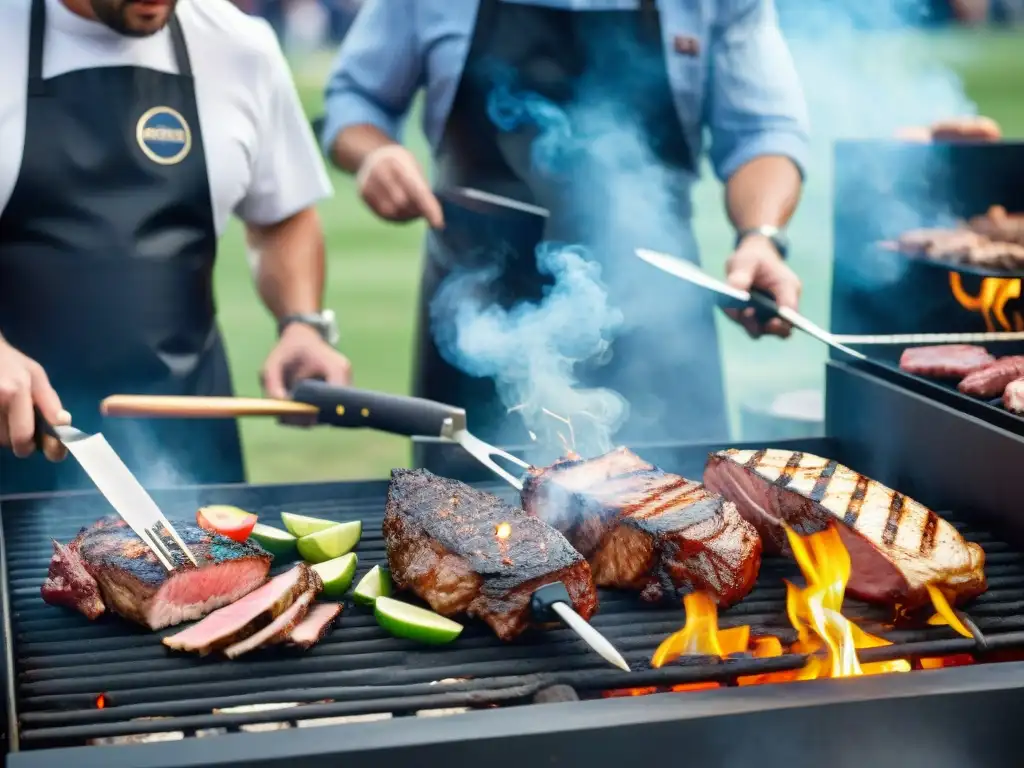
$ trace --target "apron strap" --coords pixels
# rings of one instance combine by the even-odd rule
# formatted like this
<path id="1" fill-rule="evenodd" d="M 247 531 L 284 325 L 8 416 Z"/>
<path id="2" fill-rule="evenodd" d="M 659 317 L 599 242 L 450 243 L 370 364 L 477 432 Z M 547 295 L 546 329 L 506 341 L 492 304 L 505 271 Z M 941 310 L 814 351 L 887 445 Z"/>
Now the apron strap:
<path id="1" fill-rule="evenodd" d="M 180 75 L 186 77 L 192 77 L 192 67 L 189 53 L 182 29 L 175 11 L 168 24 L 173 50 Z"/>
<path id="2" fill-rule="evenodd" d="M 28 94 L 30 98 L 45 95 L 45 82 L 43 78 L 43 55 L 45 38 L 46 18 L 46 11 L 45 0 L 33 0 L 31 10 L 30 34 L 29 43 Z"/>
<path id="3" fill-rule="evenodd" d="M 46 24 L 46 9 L 45 0 L 32 0 L 29 46 L 28 91 L 29 97 L 37 97 L 45 95 L 45 81 L 43 77 L 43 58 Z M 168 25 L 174 54 L 180 75 L 187 77 L 192 77 L 191 59 L 176 12 L 171 18 Z"/>

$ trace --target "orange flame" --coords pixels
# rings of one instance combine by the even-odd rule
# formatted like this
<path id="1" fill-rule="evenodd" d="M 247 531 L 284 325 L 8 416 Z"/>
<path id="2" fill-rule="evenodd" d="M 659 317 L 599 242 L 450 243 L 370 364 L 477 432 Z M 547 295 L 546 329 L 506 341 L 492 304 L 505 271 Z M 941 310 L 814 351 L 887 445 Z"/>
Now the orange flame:
<path id="1" fill-rule="evenodd" d="M 859 649 L 891 645 L 888 641 L 865 632 L 842 615 L 842 603 L 851 571 L 850 557 L 835 526 L 803 539 L 787 527 L 786 532 L 794 555 L 807 583 L 803 590 L 787 581 L 787 613 L 798 634 L 798 640 L 792 650 L 809 653 L 825 650 L 825 658 L 813 654 L 804 668 L 798 672 L 796 679 L 833 678 L 910 671 L 910 664 L 905 659 L 861 665 L 855 652 Z"/>
<path id="2" fill-rule="evenodd" d="M 973 640 L 973 636 L 949 604 L 944 594 L 930 583 L 926 587 L 936 612 L 928 621 L 928 625 L 937 626 L 948 625 L 961 635 Z"/>
<path id="3" fill-rule="evenodd" d="M 949 279 L 951 292 L 958 303 L 968 311 L 980 313 L 984 320 L 988 332 L 1002 331 L 1024 331 L 1024 319 L 1018 311 L 1011 312 L 1012 323 L 1006 312 L 1006 306 L 1009 301 L 1021 297 L 1021 280 L 1016 278 L 983 278 L 977 296 L 972 296 L 963 287 L 961 275 L 955 272 L 949 272 Z"/>
<path id="4" fill-rule="evenodd" d="M 106 706 L 106 699 L 105 694 L 101 694 L 97 695 L 94 702 L 97 709 L 104 709 Z"/>
<path id="5" fill-rule="evenodd" d="M 505 521 L 496 526 L 495 535 L 499 540 L 506 540 L 511 536 L 512 530 L 511 525 Z"/>
<path id="6" fill-rule="evenodd" d="M 652 666 L 658 668 L 684 655 L 703 655 L 724 658 L 732 654 L 747 651 L 750 640 L 750 627 L 746 625 L 720 630 L 718 626 L 717 607 L 711 597 L 704 593 L 690 593 L 683 598 L 686 617 L 683 629 L 669 636 L 656 650 L 652 659 Z"/>

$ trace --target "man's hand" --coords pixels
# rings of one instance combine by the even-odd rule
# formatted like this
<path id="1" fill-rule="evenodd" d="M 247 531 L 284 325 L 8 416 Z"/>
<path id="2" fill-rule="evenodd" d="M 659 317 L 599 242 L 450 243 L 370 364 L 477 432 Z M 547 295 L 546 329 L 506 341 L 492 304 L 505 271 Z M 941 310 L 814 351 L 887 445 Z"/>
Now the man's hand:
<path id="1" fill-rule="evenodd" d="M 999 124 L 987 117 L 979 116 L 977 117 L 961 117 L 938 121 L 927 127 L 908 127 L 899 129 L 895 135 L 897 139 L 922 143 L 939 142 L 993 142 L 1001 140 L 1002 134 Z"/>
<path id="2" fill-rule="evenodd" d="M 0 446 L 11 447 L 16 456 L 24 458 L 32 454 L 35 449 L 35 422 L 34 407 L 38 406 L 44 417 L 53 425 L 68 425 L 72 418 L 62 407 L 60 399 L 52 387 L 42 366 L 0 339 Z M 44 434 L 42 445 L 45 456 L 52 461 L 59 461 L 66 457 L 66 448 L 57 440 Z"/>
<path id="3" fill-rule="evenodd" d="M 432 228 L 440 229 L 444 224 L 440 203 L 432 192 L 421 168 L 413 154 L 403 146 L 396 144 L 388 144 L 374 150 L 366 156 L 359 168 L 356 179 L 360 194 L 365 203 L 382 218 L 395 222 L 406 222 L 423 216 Z"/>
<path id="4" fill-rule="evenodd" d="M 726 267 L 727 281 L 732 287 L 746 291 L 759 289 L 771 295 L 779 306 L 797 310 L 802 286 L 799 278 L 782 259 L 770 240 L 761 236 L 753 235 L 744 239 L 728 261 Z M 786 338 L 791 333 L 791 326 L 778 318 L 773 318 L 762 328 L 751 307 L 740 312 L 730 310 L 729 315 L 743 326 L 752 338 L 757 338 L 766 333 Z"/>
<path id="5" fill-rule="evenodd" d="M 351 383 L 351 366 L 349 360 L 330 345 L 311 327 L 297 323 L 292 323 L 286 327 L 278 343 L 270 353 L 261 372 L 262 385 L 268 397 L 276 399 L 288 399 L 290 389 L 301 380 L 319 378 L 330 384 L 346 386 Z"/>

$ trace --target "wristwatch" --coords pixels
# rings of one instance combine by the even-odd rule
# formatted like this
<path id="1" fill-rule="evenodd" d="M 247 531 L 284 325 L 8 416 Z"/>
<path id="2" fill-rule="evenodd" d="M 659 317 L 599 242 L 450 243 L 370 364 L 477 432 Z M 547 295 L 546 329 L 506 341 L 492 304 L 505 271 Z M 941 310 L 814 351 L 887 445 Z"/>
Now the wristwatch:
<path id="1" fill-rule="evenodd" d="M 278 323 L 278 334 L 282 334 L 286 327 L 294 323 L 298 323 L 310 326 L 320 334 L 323 339 L 333 346 L 339 341 L 340 335 L 333 310 L 325 310 L 318 313 L 299 313 L 287 315 L 280 319 Z"/>
<path id="2" fill-rule="evenodd" d="M 773 245 L 783 260 L 787 257 L 789 242 L 784 230 L 778 227 L 768 225 L 764 226 L 749 228 L 738 231 L 735 243 L 735 247 L 739 247 L 740 243 L 749 236 L 758 235 L 767 238 Z"/>

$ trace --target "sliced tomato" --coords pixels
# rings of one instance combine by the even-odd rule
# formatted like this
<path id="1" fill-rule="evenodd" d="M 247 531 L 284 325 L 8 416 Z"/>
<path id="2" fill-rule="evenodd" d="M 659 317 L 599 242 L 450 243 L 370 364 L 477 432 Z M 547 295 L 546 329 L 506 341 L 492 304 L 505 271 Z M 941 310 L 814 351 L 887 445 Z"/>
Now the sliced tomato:
<path id="1" fill-rule="evenodd" d="M 213 531 L 233 540 L 240 542 L 246 541 L 250 535 L 257 521 L 257 516 L 235 507 L 219 505 L 200 508 L 197 512 L 197 523 L 203 529 Z"/>

